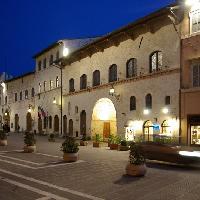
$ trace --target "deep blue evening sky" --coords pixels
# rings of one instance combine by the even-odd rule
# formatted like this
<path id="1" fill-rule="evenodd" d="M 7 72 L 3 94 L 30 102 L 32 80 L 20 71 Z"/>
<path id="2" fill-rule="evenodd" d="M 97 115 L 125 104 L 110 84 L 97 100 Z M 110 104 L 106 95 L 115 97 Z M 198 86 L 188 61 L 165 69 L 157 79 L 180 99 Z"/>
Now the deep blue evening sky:
<path id="1" fill-rule="evenodd" d="M 39 51 L 58 40 L 66 38 L 71 38 L 103 35 L 129 23 L 136 19 L 146 15 L 155 10 L 174 2 L 174 0 L 156 0 L 152 1 L 148 0 L 79 0 L 6 0 L 0 0 L 0 36 L 1 40 L 0 55 L 0 72 L 5 71 L 15 76 L 34 70 L 34 61 L 31 57 Z"/>

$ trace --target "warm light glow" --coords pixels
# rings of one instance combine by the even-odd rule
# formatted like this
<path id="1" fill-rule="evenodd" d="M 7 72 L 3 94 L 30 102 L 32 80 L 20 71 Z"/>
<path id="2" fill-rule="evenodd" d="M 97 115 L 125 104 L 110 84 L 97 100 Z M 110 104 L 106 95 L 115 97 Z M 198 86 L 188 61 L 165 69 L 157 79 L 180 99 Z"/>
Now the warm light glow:
<path id="1" fill-rule="evenodd" d="M 143 114 L 145 115 L 147 115 L 151 112 L 147 109 L 144 109 Z"/>
<path id="2" fill-rule="evenodd" d="M 69 49 L 66 47 L 64 47 L 63 50 L 63 56 L 66 57 L 69 55 Z"/>
<path id="3" fill-rule="evenodd" d="M 185 3 L 187 6 L 193 6 L 199 3 L 199 0 L 186 0 Z"/>
<path id="4" fill-rule="evenodd" d="M 164 114 L 168 114 L 169 113 L 169 109 L 167 108 L 163 108 L 162 111 Z"/>
<path id="5" fill-rule="evenodd" d="M 2 81 L 1 85 L 3 88 L 3 93 L 5 93 L 6 87 L 5 83 L 3 82 Z"/>
<path id="6" fill-rule="evenodd" d="M 5 116 L 7 116 L 8 115 L 6 111 Z"/>
<path id="7" fill-rule="evenodd" d="M 112 95 L 115 93 L 114 87 L 113 89 L 112 87 L 109 91 L 109 94 Z"/>
<path id="8" fill-rule="evenodd" d="M 191 151 L 193 152 L 187 151 L 179 151 L 179 154 L 185 156 L 196 157 L 200 157 L 200 152 L 196 151 Z"/>
<path id="9" fill-rule="evenodd" d="M 56 104 L 56 99 L 54 97 L 53 104 Z"/>
<path id="10" fill-rule="evenodd" d="M 125 137 L 127 141 L 134 141 L 135 136 L 134 132 L 134 128 L 132 127 L 127 127 L 126 130 Z"/>
<path id="11" fill-rule="evenodd" d="M 29 108 L 28 110 L 29 114 L 31 112 L 31 108 Z"/>

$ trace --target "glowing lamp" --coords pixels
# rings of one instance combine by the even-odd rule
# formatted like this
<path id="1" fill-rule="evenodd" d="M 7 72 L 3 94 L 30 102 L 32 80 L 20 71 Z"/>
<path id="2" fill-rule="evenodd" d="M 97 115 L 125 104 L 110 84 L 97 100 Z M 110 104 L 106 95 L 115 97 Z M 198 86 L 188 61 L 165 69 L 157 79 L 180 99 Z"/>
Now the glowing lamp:
<path id="1" fill-rule="evenodd" d="M 164 114 L 168 114 L 169 113 L 169 109 L 167 108 L 163 108 L 162 111 Z"/>
<path id="2" fill-rule="evenodd" d="M 54 96 L 53 104 L 56 104 L 56 100 Z"/>
<path id="3" fill-rule="evenodd" d="M 29 108 L 28 110 L 29 114 L 31 112 L 31 108 Z"/>
<path id="4" fill-rule="evenodd" d="M 186 0 L 185 3 L 185 5 L 189 6 L 193 6 L 199 3 L 199 0 Z"/>
<path id="5" fill-rule="evenodd" d="M 63 56 L 66 57 L 69 55 L 69 49 L 65 47 L 63 49 Z"/>
<path id="6" fill-rule="evenodd" d="M 112 88 L 109 90 L 109 94 L 113 96 L 115 92 L 114 88 Z"/>
<path id="7" fill-rule="evenodd" d="M 147 109 L 144 109 L 143 114 L 145 115 L 147 115 L 151 112 Z"/>
<path id="8" fill-rule="evenodd" d="M 8 115 L 6 111 L 5 116 L 7 116 Z"/>

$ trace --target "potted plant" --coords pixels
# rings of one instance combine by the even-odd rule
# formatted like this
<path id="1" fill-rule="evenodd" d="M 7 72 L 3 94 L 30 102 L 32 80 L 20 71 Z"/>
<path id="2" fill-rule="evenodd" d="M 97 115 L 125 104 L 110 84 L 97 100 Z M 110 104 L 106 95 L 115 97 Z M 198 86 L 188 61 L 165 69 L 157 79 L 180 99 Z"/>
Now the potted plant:
<path id="1" fill-rule="evenodd" d="M 133 142 L 130 145 L 130 146 L 129 163 L 127 164 L 126 169 L 126 174 L 132 176 L 143 176 L 145 175 L 147 170 L 145 162 L 145 157 L 141 147 L 140 144 L 137 144 Z"/>
<path id="2" fill-rule="evenodd" d="M 113 136 L 112 140 L 110 140 L 110 150 L 118 150 L 118 146 L 119 146 L 121 140 L 120 136 L 115 135 L 117 136 Z"/>
<path id="3" fill-rule="evenodd" d="M 126 151 L 129 150 L 128 142 L 124 139 L 125 140 L 121 140 L 118 150 L 122 151 Z"/>
<path id="4" fill-rule="evenodd" d="M 55 142 L 55 136 L 52 132 L 49 136 L 48 141 L 51 142 Z"/>
<path id="5" fill-rule="evenodd" d="M 100 134 L 95 134 L 95 136 L 93 138 L 94 142 L 93 140 L 93 147 L 99 147 L 100 145 L 101 138 Z"/>
<path id="6" fill-rule="evenodd" d="M 0 146 L 6 146 L 7 144 L 7 136 L 5 132 L 1 130 L 0 131 Z"/>
<path id="7" fill-rule="evenodd" d="M 112 135 L 111 133 L 108 138 L 108 147 L 110 147 L 110 144 L 114 137 L 113 133 Z"/>
<path id="8" fill-rule="evenodd" d="M 78 160 L 78 150 L 79 152 L 78 144 L 76 143 L 74 138 L 72 137 L 66 136 L 66 138 L 64 142 L 63 142 L 61 147 L 61 151 L 63 151 L 63 160 L 67 162 L 74 162 Z"/>
<path id="9" fill-rule="evenodd" d="M 25 132 L 24 139 L 24 144 L 25 144 L 24 148 L 24 152 L 27 153 L 31 153 L 36 151 L 36 141 L 33 133 L 27 132 Z"/>
<path id="10" fill-rule="evenodd" d="M 88 143 L 87 140 L 86 134 L 85 134 L 83 135 L 82 136 L 82 137 L 80 141 L 80 146 L 87 146 Z"/>

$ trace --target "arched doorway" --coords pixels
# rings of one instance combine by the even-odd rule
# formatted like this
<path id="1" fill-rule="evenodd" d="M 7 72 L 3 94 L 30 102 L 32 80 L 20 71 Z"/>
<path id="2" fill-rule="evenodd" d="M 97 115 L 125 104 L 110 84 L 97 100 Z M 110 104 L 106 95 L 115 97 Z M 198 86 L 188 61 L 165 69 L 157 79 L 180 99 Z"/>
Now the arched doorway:
<path id="1" fill-rule="evenodd" d="M 93 135 L 97 134 L 97 133 L 101 135 L 104 140 L 107 140 L 110 134 L 116 135 L 117 133 L 117 129 L 116 110 L 114 106 L 114 105 L 110 99 L 106 98 L 102 98 L 97 101 L 93 109 L 91 127 L 91 134 Z"/>
<path id="2" fill-rule="evenodd" d="M 15 131 L 18 132 L 19 130 L 19 118 L 18 114 L 15 114 Z"/>
<path id="3" fill-rule="evenodd" d="M 65 114 L 63 117 L 63 133 L 66 137 L 67 133 L 67 116 Z"/>
<path id="4" fill-rule="evenodd" d="M 83 110 L 82 111 L 80 114 L 80 135 L 86 135 L 86 112 L 87 111 Z"/>
<path id="5" fill-rule="evenodd" d="M 71 118 L 69 121 L 69 136 L 73 136 L 73 120 Z"/>
<path id="6" fill-rule="evenodd" d="M 59 119 L 58 115 L 55 115 L 54 120 L 54 132 L 58 133 L 59 131 Z"/>
<path id="7" fill-rule="evenodd" d="M 10 129 L 10 114 L 8 110 L 6 110 L 3 116 L 4 124 L 5 124 L 9 127 L 7 128 Z"/>
<path id="8" fill-rule="evenodd" d="M 31 131 L 32 129 L 32 119 L 31 114 L 29 111 L 26 116 L 26 129 L 27 131 Z"/>
<path id="9" fill-rule="evenodd" d="M 41 117 L 38 117 L 38 132 L 41 133 L 42 133 L 42 121 Z"/>
<path id="10" fill-rule="evenodd" d="M 153 123 L 151 121 L 147 120 L 148 121 L 144 122 L 143 129 L 143 133 L 144 141 L 153 141 Z"/>

